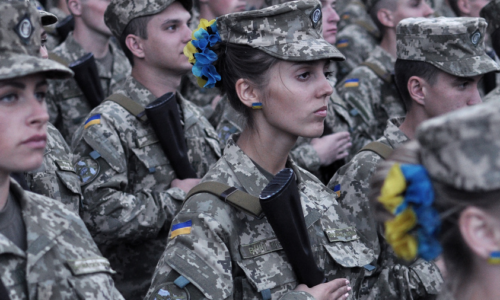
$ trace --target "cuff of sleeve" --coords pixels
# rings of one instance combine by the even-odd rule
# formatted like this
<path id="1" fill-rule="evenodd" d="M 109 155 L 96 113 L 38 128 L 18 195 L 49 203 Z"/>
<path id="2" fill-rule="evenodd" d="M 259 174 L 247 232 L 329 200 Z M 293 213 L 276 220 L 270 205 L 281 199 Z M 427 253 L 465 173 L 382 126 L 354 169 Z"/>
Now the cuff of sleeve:
<path id="1" fill-rule="evenodd" d="M 185 198 L 187 194 L 181 189 L 177 187 L 172 187 L 166 191 L 169 196 L 174 199 L 177 200 L 183 201 Z"/>
<path id="2" fill-rule="evenodd" d="M 443 284 L 443 278 L 440 272 L 438 267 L 436 266 L 434 262 L 429 262 L 422 259 L 419 259 L 410 267 L 412 271 L 416 273 L 422 285 L 425 289 L 428 294 L 439 294 L 442 288 Z"/>
<path id="3" fill-rule="evenodd" d="M 306 292 L 302 291 L 290 291 L 278 299 L 281 300 L 315 300 L 315 298 L 310 294 Z"/>

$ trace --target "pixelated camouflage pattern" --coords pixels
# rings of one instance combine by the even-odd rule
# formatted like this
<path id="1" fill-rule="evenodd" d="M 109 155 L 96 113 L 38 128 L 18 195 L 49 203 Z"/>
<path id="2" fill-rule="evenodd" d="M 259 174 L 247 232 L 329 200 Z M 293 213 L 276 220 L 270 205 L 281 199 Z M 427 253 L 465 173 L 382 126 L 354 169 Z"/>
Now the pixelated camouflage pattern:
<path id="1" fill-rule="evenodd" d="M 492 33 L 499 28 L 500 28 L 500 0 L 491 0 L 487 5 L 483 7 L 480 12 L 480 16 L 485 19 L 488 24 L 487 27 L 487 31 L 490 35 Z"/>
<path id="2" fill-rule="evenodd" d="M 420 61 L 425 61 L 450 74 L 461 77 L 468 77 L 480 75 L 490 72 L 500 70 L 498 64 L 485 53 L 484 41 L 487 23 L 481 18 L 450 18 L 441 17 L 432 19 L 424 18 L 409 18 L 401 21 L 396 28 L 397 38 L 397 57 L 400 59 Z"/>
<path id="3" fill-rule="evenodd" d="M 19 1 L 9 2 L 3 0 L 0 4 L 0 80 L 20 77 L 35 73 L 44 72 L 47 78 L 66 78 L 72 76 L 73 72 L 62 65 L 52 61 L 45 60 L 39 57 L 40 53 L 41 39 L 41 26 L 39 12 L 29 2 Z M 31 26 L 29 34 L 26 39 L 22 38 L 16 31 L 17 25 L 18 27 L 26 16 L 29 21 L 30 26 L 23 28 L 27 29 Z"/>
<path id="4" fill-rule="evenodd" d="M 496 101 L 500 100 L 500 86 L 499 84 L 496 88 L 489 93 L 482 99 L 484 101 L 482 102 L 487 102 Z"/>
<path id="5" fill-rule="evenodd" d="M 337 85 L 337 89 L 340 96 L 346 104 L 353 123 L 352 125 L 353 131 L 351 135 L 352 145 L 349 158 L 356 154 L 363 146 L 372 141 L 376 140 L 382 136 L 387 124 L 387 119 L 405 116 L 405 111 L 403 102 L 394 83 L 385 81 L 367 66 L 362 65 L 357 67 L 350 73 Z M 385 72 L 389 78 L 394 72 L 395 59 L 388 53 L 379 46 L 377 46 L 366 61 L 375 65 Z M 346 81 L 351 79 L 359 79 L 359 85 L 354 87 L 345 87 Z"/>
<path id="6" fill-rule="evenodd" d="M 195 76 L 190 72 L 184 76 L 181 82 L 180 91 L 183 96 L 190 101 L 195 104 L 203 110 L 204 116 L 209 120 L 214 112 L 212 105 L 212 100 L 220 94 L 220 90 L 216 88 L 209 89 L 205 88 L 200 88 L 198 84 Z"/>
<path id="7" fill-rule="evenodd" d="M 45 151 L 44 158 L 41 166 L 35 170 L 26 173 L 26 180 L 32 192 L 57 200 L 64 204 L 66 208 L 78 215 L 82 196 L 79 176 L 76 174 L 72 164 L 73 156 L 69 147 L 62 136 L 52 124 L 48 123 L 47 132 L 47 145 Z"/>
<path id="8" fill-rule="evenodd" d="M 361 1 L 356 0 L 348 3 L 341 13 L 339 11 L 340 20 L 338 23 L 338 28 L 339 32 L 348 25 L 353 24 L 357 24 L 361 26 L 375 37 L 380 38 L 380 32 L 370 16 L 367 11 L 365 4 Z"/>
<path id="9" fill-rule="evenodd" d="M 276 242 L 274 232 L 265 217 L 260 219 L 253 215 L 247 214 L 212 195 L 200 193 L 187 200 L 173 222 L 175 224 L 192 220 L 192 233 L 177 236 L 170 240 L 157 267 L 147 299 L 153 299 L 159 287 L 167 283 L 169 274 L 174 270 L 186 278 L 208 299 L 262 299 L 261 292 L 269 290 L 272 299 L 311 299 L 310 295 L 290 291 L 297 286 L 296 278 L 284 253 Z M 371 290 L 378 288 L 382 297 L 373 299 L 389 299 L 388 295 L 398 294 L 394 299 L 414 299 L 405 295 L 414 296 L 423 289 L 398 290 L 398 280 L 408 280 L 415 284 L 421 282 L 413 270 L 401 266 L 397 273 L 392 271 L 392 266 L 383 269 L 394 277 L 382 277 L 377 275 L 382 271 L 371 272 L 363 267 L 374 262 L 374 252 L 366 246 L 364 238 L 358 234 L 352 235 L 343 242 L 335 241 L 335 236 L 328 238 L 326 233 L 334 229 L 354 229 L 335 199 L 335 194 L 320 183 L 318 179 L 289 160 L 288 166 L 295 170 L 308 232 L 317 265 L 325 271 L 325 276 L 330 280 L 337 278 L 347 278 L 352 288 L 347 299 L 368 299 Z M 235 187 L 257 197 L 268 182 L 272 175 L 260 170 L 231 139 L 224 152 L 224 156 L 204 178 L 203 181 L 216 181 Z M 253 249 L 247 253 L 244 249 Z"/>
<path id="10" fill-rule="evenodd" d="M 417 128 L 416 136 L 421 146 L 421 160 L 432 179 L 460 190 L 476 192 L 496 190 L 500 188 L 500 159 L 499 155 L 500 141 L 498 126 L 500 126 L 500 101 L 493 101 L 481 104 L 454 112 L 428 121 Z"/>
<path id="11" fill-rule="evenodd" d="M 344 79 L 346 75 L 369 57 L 371 53 L 379 43 L 379 37 L 368 30 L 358 22 L 348 25 L 339 31 L 337 35 L 336 46 L 341 53 L 345 56 L 346 60 L 344 61 L 338 62 L 339 68 L 337 78 L 340 80 Z"/>
<path id="12" fill-rule="evenodd" d="M 93 181 L 89 180 L 82 184 L 84 198 L 81 215 L 104 256 L 109 259 L 113 268 L 118 273 L 114 276 L 118 288 L 127 299 L 138 299 L 144 297 L 149 286 L 151 277 L 167 241 L 168 230 L 173 217 L 182 204 L 185 194 L 180 188 L 171 188 L 170 184 L 176 177 L 173 168 L 165 155 L 151 126 L 147 123 L 143 123 L 117 103 L 106 101 L 93 110 L 88 116 L 101 115 L 99 124 L 84 129 L 83 125 L 79 127 L 75 134 L 72 145 L 75 155 L 74 163 L 94 160 L 99 166 L 99 173 Z M 215 130 L 202 115 L 198 108 L 177 94 L 181 108 L 189 160 L 200 179 L 220 157 L 220 149 Z M 144 106 L 156 100 L 155 96 L 146 88 L 132 77 L 128 77 L 119 93 L 124 95 Z M 90 152 L 98 151 L 100 158 L 92 158 Z"/>
<path id="13" fill-rule="evenodd" d="M 130 21 L 138 17 L 153 15 L 157 14 L 161 12 L 173 3 L 177 1 L 181 3 L 189 12 L 193 5 L 191 0 L 111 0 L 111 1 L 104 15 L 105 22 L 115 37 L 120 38 L 123 32 Z"/>
<path id="14" fill-rule="evenodd" d="M 320 2 L 316 0 L 304 0 L 302 1 L 293 1 L 259 10 L 228 14 L 217 18 L 217 24 L 222 41 L 237 44 L 246 45 L 257 48 L 274 57 L 285 60 L 296 61 L 307 61 L 325 59 L 344 60 L 343 55 L 333 46 L 322 38 L 322 18 Z M 316 22 L 312 21 L 317 16 Z"/>
<path id="15" fill-rule="evenodd" d="M 50 120 L 61 133 L 67 142 L 70 143 L 74 133 L 78 127 L 84 120 L 87 115 L 92 109 L 74 78 L 64 80 L 50 81 L 47 99 Z M 105 96 L 109 96 L 120 86 L 131 71 L 131 67 L 129 62 L 122 50 L 118 48 L 115 44 L 110 42 L 109 47 L 110 54 L 114 57 L 111 71 L 106 69 L 98 60 L 95 60 L 102 88 Z M 68 62 L 73 62 L 85 55 L 86 53 L 82 46 L 75 40 L 71 32 L 64 42 L 52 52 Z"/>
<path id="16" fill-rule="evenodd" d="M 25 191 L 16 183 L 11 181 L 10 192 L 20 204 L 27 233 L 27 251 L 23 251 L 0 233 L 0 256 L 2 260 L 0 267 L 0 277 L 9 294 L 10 299 L 58 299 L 63 300 L 86 299 L 124 299 L 116 289 L 111 276 L 113 271 L 109 266 L 109 262 L 102 256 L 84 224 L 80 218 L 57 201 L 46 197 Z M 88 264 L 83 268 L 76 268 L 71 266 L 81 265 L 86 260 L 93 260 L 93 264 Z"/>

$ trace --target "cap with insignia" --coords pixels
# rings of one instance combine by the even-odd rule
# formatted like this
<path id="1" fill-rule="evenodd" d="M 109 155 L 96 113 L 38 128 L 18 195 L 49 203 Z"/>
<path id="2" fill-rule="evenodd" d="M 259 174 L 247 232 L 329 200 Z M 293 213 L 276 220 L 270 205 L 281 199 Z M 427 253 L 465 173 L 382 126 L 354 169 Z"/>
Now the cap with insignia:
<path id="1" fill-rule="evenodd" d="M 450 18 L 441 17 L 437 18 L 410 18 L 402 20 L 398 25 L 396 29 L 397 37 L 397 59 L 423 61 L 431 64 L 443 71 L 450 74 L 461 77 L 470 77 L 480 75 L 494 71 L 500 71 L 500 66 L 485 53 L 484 38 L 485 38 L 486 22 L 483 18 Z"/>
<path id="2" fill-rule="evenodd" d="M 478 192 L 496 190 L 500 190 L 500 129 L 500 100 L 476 105 L 434 118 L 422 124 L 417 130 L 416 136 L 420 146 L 420 155 L 422 164 L 426 167 L 431 178 L 436 181 L 453 187 L 457 189 L 472 192 Z"/>
<path id="3" fill-rule="evenodd" d="M 488 33 L 492 33 L 499 28 L 500 28 L 500 0 L 492 0 L 485 6 L 483 8 L 480 12 L 480 16 L 484 18 L 487 21 L 488 25 Z"/>
<path id="4" fill-rule="evenodd" d="M 173 3 L 177 1 L 180 2 L 187 11 L 191 11 L 192 7 L 192 0 L 112 0 L 107 8 L 104 16 L 105 22 L 108 27 L 112 32 L 115 37 L 119 38 L 122 34 L 129 22 L 138 17 L 149 16 L 160 13 Z"/>
<path id="5" fill-rule="evenodd" d="M 36 73 L 42 72 L 46 73 L 47 78 L 66 78 L 72 76 L 73 72 L 67 68 L 60 64 L 40 57 L 41 35 L 41 29 L 40 16 L 36 8 L 29 3 L 20 1 L 8 2 L 2 1 L 0 4 L 0 80 L 14 78 Z"/>
<path id="6" fill-rule="evenodd" d="M 320 3 L 316 0 L 305 0 L 303 1 L 295 1 L 269 7 L 259 10 L 228 14 L 217 18 L 217 25 L 221 39 L 224 42 L 249 46 L 257 48 L 274 57 L 290 61 L 310 61 L 324 59 L 345 60 L 344 56 L 332 45 L 322 38 L 322 16 Z"/>

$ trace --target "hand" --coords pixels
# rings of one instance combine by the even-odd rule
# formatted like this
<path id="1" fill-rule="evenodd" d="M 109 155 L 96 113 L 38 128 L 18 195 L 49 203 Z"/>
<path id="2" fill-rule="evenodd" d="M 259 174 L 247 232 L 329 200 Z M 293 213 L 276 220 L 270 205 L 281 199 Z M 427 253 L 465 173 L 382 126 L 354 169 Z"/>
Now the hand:
<path id="1" fill-rule="evenodd" d="M 311 144 L 318 154 L 322 166 L 329 165 L 335 161 L 344 158 L 349 154 L 348 150 L 352 145 L 350 135 L 348 132 L 340 132 L 320 137 L 322 138 L 316 138 L 311 140 Z"/>
<path id="2" fill-rule="evenodd" d="M 182 179 L 184 180 L 178 179 L 174 179 L 171 184 L 171 187 L 177 187 L 184 191 L 186 193 L 187 193 L 194 187 L 200 183 L 201 179 L 195 178 L 189 178 L 187 179 Z"/>
<path id="3" fill-rule="evenodd" d="M 310 288 L 303 284 L 298 285 L 295 290 L 298 291 L 303 291 L 308 293 L 312 295 L 315 299 L 320 300 L 343 300 L 348 298 L 351 288 L 349 285 L 349 281 L 345 279 L 336 279 L 326 283 L 320 284 Z"/>

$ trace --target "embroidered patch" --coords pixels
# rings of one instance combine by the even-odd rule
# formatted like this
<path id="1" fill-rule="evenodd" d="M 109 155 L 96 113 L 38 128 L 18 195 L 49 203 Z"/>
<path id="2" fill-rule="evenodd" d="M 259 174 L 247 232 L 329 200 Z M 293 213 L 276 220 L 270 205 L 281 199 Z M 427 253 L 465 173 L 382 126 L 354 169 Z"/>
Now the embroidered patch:
<path id="1" fill-rule="evenodd" d="M 161 286 L 153 297 L 149 298 L 151 299 L 160 300 L 186 300 L 190 299 L 189 296 L 188 292 L 184 288 L 180 288 L 174 284 L 170 282 Z"/>
<path id="2" fill-rule="evenodd" d="M 180 235 L 190 234 L 192 227 L 192 221 L 190 220 L 188 221 L 174 225 L 173 224 L 171 232 L 171 236 L 170 238 L 172 239 L 177 236 Z"/>
<path id="3" fill-rule="evenodd" d="M 60 170 L 65 171 L 75 172 L 75 170 L 71 163 L 68 161 L 61 160 L 57 160 L 55 161 L 57 165 Z"/>
<path id="4" fill-rule="evenodd" d="M 348 20 L 350 18 L 350 14 L 351 13 L 347 12 L 343 14 L 341 18 L 344 20 Z"/>
<path id="5" fill-rule="evenodd" d="M 84 129 L 86 129 L 91 126 L 94 125 L 100 124 L 101 122 L 101 117 L 100 113 L 89 118 L 84 124 Z"/>
<path id="6" fill-rule="evenodd" d="M 342 39 L 338 41 L 337 40 L 336 47 L 339 48 L 344 48 L 348 46 L 349 44 L 349 40 L 347 39 Z"/>
<path id="7" fill-rule="evenodd" d="M 355 78 L 351 78 L 353 79 L 349 79 L 345 81 L 344 86 L 345 87 L 358 87 L 359 85 L 359 79 Z"/>
<path id="8" fill-rule="evenodd" d="M 313 28 L 316 28 L 319 23 L 320 22 L 322 18 L 322 14 L 321 7 L 319 4 L 313 11 L 310 16 L 311 20 L 313 24 Z"/>
<path id="9" fill-rule="evenodd" d="M 359 239 L 359 237 L 354 227 L 347 227 L 349 228 L 339 229 L 329 229 L 325 230 L 325 234 L 326 234 L 329 241 L 332 242 L 339 242 L 337 241 L 345 242 Z"/>
<path id="10" fill-rule="evenodd" d="M 283 249 L 282 245 L 279 242 L 277 238 L 269 238 L 271 239 L 262 240 L 251 244 L 245 245 L 240 245 L 240 253 L 244 259 L 246 259 L 262 255 Z"/>
<path id="11" fill-rule="evenodd" d="M 82 157 L 80 161 L 77 162 L 74 166 L 75 171 L 76 173 L 80 178 L 83 185 L 87 184 L 91 182 L 98 176 L 100 171 L 100 167 L 98 163 L 93 159 L 90 157 Z"/>
<path id="12" fill-rule="evenodd" d="M 95 257 L 97 258 L 92 258 L 72 260 L 68 261 L 68 264 L 71 270 L 74 275 L 79 275 L 95 273 L 100 272 L 109 272 L 114 274 L 116 272 L 111 269 L 109 261 L 105 258 L 101 257 Z"/>
<path id="13" fill-rule="evenodd" d="M 28 44 L 31 36 L 34 30 L 34 28 L 32 24 L 28 14 L 25 14 L 19 23 L 16 25 L 14 29 L 17 34 L 20 38 L 21 40 L 24 44 Z"/>
<path id="14" fill-rule="evenodd" d="M 478 45 L 480 41 L 482 36 L 480 31 L 478 30 L 476 30 L 471 36 L 471 43 L 476 46 Z"/>
<path id="15" fill-rule="evenodd" d="M 338 197 L 340 197 L 341 193 L 341 185 L 339 184 L 337 184 L 334 188 L 333 190 L 334 192 L 337 196 Z"/>

